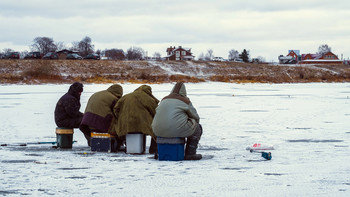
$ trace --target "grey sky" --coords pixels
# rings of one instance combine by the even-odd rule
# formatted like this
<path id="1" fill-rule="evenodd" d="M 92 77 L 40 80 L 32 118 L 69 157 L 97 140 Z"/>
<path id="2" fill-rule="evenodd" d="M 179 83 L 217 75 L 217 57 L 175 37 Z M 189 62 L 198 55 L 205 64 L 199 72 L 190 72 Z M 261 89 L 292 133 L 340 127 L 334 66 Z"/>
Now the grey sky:
<path id="1" fill-rule="evenodd" d="M 212 49 L 215 56 L 221 56 L 227 58 L 229 50 L 234 49 L 240 52 L 244 49 L 250 50 L 251 57 L 263 56 L 268 61 L 276 61 L 280 54 L 286 55 L 289 49 L 298 49 L 303 53 L 315 53 L 320 45 L 327 44 L 331 47 L 333 52 L 341 58 L 342 53 L 344 58 L 350 57 L 350 1 L 346 0 L 311 0 L 305 1 L 252 0 L 248 1 L 218 0 L 214 1 L 204 0 L 179 0 L 175 1 L 155 0 L 98 0 L 59 0 L 0 0 L 0 49 L 9 48 L 16 50 L 28 50 L 34 38 L 40 36 L 52 37 L 55 42 L 63 42 L 69 46 L 74 41 L 80 41 L 86 36 L 90 37 L 96 49 L 119 48 L 126 50 L 132 46 L 142 47 L 151 56 L 156 52 L 160 52 L 164 57 L 166 48 L 170 46 L 180 46 L 191 48 L 197 58 L 202 53 L 206 53 L 208 49 Z"/>

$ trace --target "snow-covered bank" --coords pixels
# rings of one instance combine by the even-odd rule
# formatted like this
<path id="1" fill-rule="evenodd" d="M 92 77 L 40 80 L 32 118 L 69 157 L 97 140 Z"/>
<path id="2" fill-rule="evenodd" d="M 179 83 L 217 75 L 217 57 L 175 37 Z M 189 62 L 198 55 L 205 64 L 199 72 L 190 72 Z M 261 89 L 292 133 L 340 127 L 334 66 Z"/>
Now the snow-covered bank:
<path id="1" fill-rule="evenodd" d="M 198 161 L 163 162 L 150 159 L 151 155 L 127 155 L 123 153 L 95 153 L 90 151 L 83 136 L 79 130 L 75 130 L 74 139 L 78 141 L 71 150 L 52 149 L 50 145 L 6 146 L 0 147 L 0 195 L 59 196 L 166 196 L 341 196 L 350 196 L 350 157 L 349 153 L 350 133 L 350 83 L 278 84 L 241 84 L 219 83 L 199 83 L 186 85 L 188 94 L 201 117 L 204 132 L 198 152 L 204 155 L 206 159 Z M 58 98 L 68 90 L 69 84 L 57 85 L 0 85 L 0 144 L 14 144 L 22 142 L 55 141 L 55 126 L 53 118 L 53 111 Z M 272 161 L 265 160 L 259 154 L 247 152 L 246 147 L 255 143 L 272 144 L 276 147 L 272 152 Z M 84 88 L 81 100 L 83 112 L 90 94 L 105 89 L 110 85 L 87 84 Z M 169 94 L 173 84 L 152 84 L 153 93 L 159 99 Z M 134 91 L 140 84 L 122 84 L 125 94 Z"/>
<path id="2" fill-rule="evenodd" d="M 246 82 L 277 83 L 294 83 L 317 82 L 350 82 L 350 65 L 278 65 L 232 62 L 192 61 L 125 61 L 103 60 L 99 61 L 77 60 L 0 60 L 0 83 L 15 84 L 37 84 L 60 83 L 69 83 L 75 81 L 81 81 L 85 83 L 113 83 L 117 81 L 149 83 L 169 83 L 177 81 L 194 82 L 214 81 L 217 82 L 233 82 L 242 83 Z"/>

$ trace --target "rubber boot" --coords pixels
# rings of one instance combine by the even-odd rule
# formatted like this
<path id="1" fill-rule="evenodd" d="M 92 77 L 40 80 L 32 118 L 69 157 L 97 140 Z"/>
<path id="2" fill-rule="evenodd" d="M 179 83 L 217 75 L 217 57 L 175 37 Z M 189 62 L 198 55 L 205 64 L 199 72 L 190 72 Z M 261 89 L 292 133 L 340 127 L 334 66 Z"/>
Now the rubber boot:
<path id="1" fill-rule="evenodd" d="M 121 151 L 124 152 L 126 151 L 125 142 L 126 139 L 125 136 L 118 136 L 117 138 L 118 148 L 117 146 L 117 151 Z"/>
<path id="2" fill-rule="evenodd" d="M 188 160 L 198 160 L 202 159 L 202 155 L 200 154 L 193 154 L 191 155 L 185 155 L 185 158 L 183 159 Z"/>
<path id="3" fill-rule="evenodd" d="M 200 154 L 196 154 L 196 152 L 200 138 L 202 134 L 202 128 L 200 124 L 199 123 L 194 134 L 188 137 L 187 136 L 187 141 L 186 146 L 185 155 L 184 159 L 187 160 L 198 160 L 202 159 L 202 155 Z"/>
<path id="4" fill-rule="evenodd" d="M 113 138 L 111 138 L 111 152 L 117 152 L 118 150 L 119 145 L 117 139 L 117 137 Z"/>
<path id="5" fill-rule="evenodd" d="M 151 142 L 149 150 L 150 155 L 151 154 L 153 154 L 157 152 L 157 145 L 156 141 L 152 138 L 151 137 Z"/>
<path id="6" fill-rule="evenodd" d="M 186 146 L 185 155 L 184 159 L 187 160 L 198 160 L 202 159 L 202 155 L 200 154 L 196 154 L 196 150 L 197 150 L 199 140 L 194 139 L 190 137 L 188 137 L 187 140 Z"/>

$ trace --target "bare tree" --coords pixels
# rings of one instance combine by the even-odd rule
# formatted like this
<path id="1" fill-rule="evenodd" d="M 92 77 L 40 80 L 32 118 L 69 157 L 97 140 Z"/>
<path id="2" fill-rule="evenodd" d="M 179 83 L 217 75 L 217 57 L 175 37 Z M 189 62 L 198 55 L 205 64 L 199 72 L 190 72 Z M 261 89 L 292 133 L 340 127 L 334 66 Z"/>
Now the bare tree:
<path id="1" fill-rule="evenodd" d="M 231 62 L 232 61 L 239 57 L 239 52 L 237 50 L 233 49 L 232 48 L 229 52 L 228 58 Z"/>
<path id="2" fill-rule="evenodd" d="M 15 51 L 9 48 L 4 48 L 6 49 L 3 49 L 4 54 L 9 53 L 7 52 L 11 52 Z"/>
<path id="3" fill-rule="evenodd" d="M 29 52 L 26 50 L 22 51 L 20 53 L 20 58 L 24 58 Z"/>
<path id="4" fill-rule="evenodd" d="M 78 49 L 79 53 L 81 56 L 85 56 L 89 54 L 94 52 L 94 45 L 92 45 L 91 40 L 91 38 L 87 36 L 81 40 L 78 44 Z"/>
<path id="5" fill-rule="evenodd" d="M 259 56 L 256 58 L 260 61 L 258 62 L 261 63 L 266 62 L 266 59 L 264 57 L 260 56 Z"/>
<path id="6" fill-rule="evenodd" d="M 198 60 L 201 61 L 205 61 L 205 57 L 203 52 L 198 56 Z"/>
<path id="7" fill-rule="evenodd" d="M 57 50 L 57 47 L 52 38 L 44 37 L 37 37 L 32 41 L 34 42 L 31 46 L 31 50 L 33 51 L 37 51 L 41 53 L 41 54 L 45 54 L 49 52 L 52 52 Z"/>
<path id="8" fill-rule="evenodd" d="M 109 59 L 118 60 L 123 60 L 125 59 L 125 55 L 123 50 L 121 49 L 107 49 L 109 50 L 105 50 L 105 53 L 104 51 L 106 57 Z"/>
<path id="9" fill-rule="evenodd" d="M 57 42 L 55 43 L 56 47 L 57 51 L 63 50 L 68 48 L 66 46 L 64 43 L 65 42 Z"/>
<path id="10" fill-rule="evenodd" d="M 331 52 L 331 48 L 326 44 L 322 45 L 319 46 L 317 54 L 323 55 L 329 52 Z"/>
<path id="11" fill-rule="evenodd" d="M 161 54 L 159 52 L 155 52 L 153 55 L 153 57 L 157 60 L 161 60 Z"/>
<path id="12" fill-rule="evenodd" d="M 102 53 L 101 49 L 97 49 L 95 53 L 101 56 L 102 54 Z"/>
<path id="13" fill-rule="evenodd" d="M 256 57 L 258 58 L 252 58 L 252 63 L 258 63 L 258 64 L 266 62 L 265 58 L 261 56 Z"/>
<path id="14" fill-rule="evenodd" d="M 214 56 L 213 51 L 212 49 L 208 49 L 207 52 L 206 57 L 205 55 L 205 60 L 210 61 L 212 60 Z"/>
<path id="15" fill-rule="evenodd" d="M 138 47 L 131 47 L 127 50 L 126 57 L 129 60 L 141 60 L 143 59 L 145 55 L 144 55 L 145 53 L 143 49 Z"/>
<path id="16" fill-rule="evenodd" d="M 78 52 L 79 50 L 79 42 L 75 41 L 72 42 L 72 47 L 70 49 L 71 51 L 75 51 Z"/>

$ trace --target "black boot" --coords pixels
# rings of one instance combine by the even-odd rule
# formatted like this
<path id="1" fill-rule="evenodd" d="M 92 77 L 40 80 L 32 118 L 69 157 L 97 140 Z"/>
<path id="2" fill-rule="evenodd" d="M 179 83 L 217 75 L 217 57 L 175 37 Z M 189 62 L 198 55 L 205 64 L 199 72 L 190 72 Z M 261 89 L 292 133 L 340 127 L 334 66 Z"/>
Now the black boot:
<path id="1" fill-rule="evenodd" d="M 151 154 L 153 154 L 157 152 L 157 145 L 156 141 L 152 138 L 151 137 L 151 142 L 149 150 L 150 155 Z"/>
<path id="2" fill-rule="evenodd" d="M 118 136 L 117 138 L 118 148 L 117 146 L 117 151 L 120 151 L 125 152 L 126 150 L 125 142 L 126 140 L 125 136 Z"/>
<path id="3" fill-rule="evenodd" d="M 193 135 L 187 137 L 186 147 L 185 154 L 185 160 L 198 160 L 202 159 L 202 155 L 200 154 L 196 154 L 196 152 L 198 145 L 200 139 L 202 134 L 202 128 L 200 124 L 198 124 L 197 128 Z"/>
<path id="4" fill-rule="evenodd" d="M 188 160 L 198 160 L 202 159 L 202 155 L 200 154 L 192 154 L 190 155 L 185 155 L 185 158 L 183 159 Z"/>
<path id="5" fill-rule="evenodd" d="M 117 141 L 117 137 L 113 138 L 112 136 L 111 141 L 111 152 L 117 152 L 118 150 L 119 145 Z"/>

